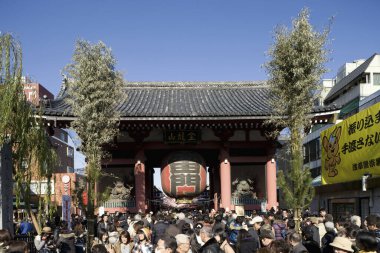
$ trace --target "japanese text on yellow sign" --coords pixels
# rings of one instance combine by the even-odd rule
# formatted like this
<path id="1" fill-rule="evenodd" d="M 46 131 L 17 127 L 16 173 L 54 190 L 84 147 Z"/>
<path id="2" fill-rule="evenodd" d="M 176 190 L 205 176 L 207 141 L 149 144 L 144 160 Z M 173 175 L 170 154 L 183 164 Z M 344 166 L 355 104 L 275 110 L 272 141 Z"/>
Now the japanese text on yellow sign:
<path id="1" fill-rule="evenodd" d="M 367 173 L 372 174 L 380 174 L 380 102 L 366 109 L 322 132 L 321 133 L 321 138 L 322 156 L 321 160 L 322 166 L 322 184 L 327 184 L 351 181 L 360 179 L 362 175 Z"/>

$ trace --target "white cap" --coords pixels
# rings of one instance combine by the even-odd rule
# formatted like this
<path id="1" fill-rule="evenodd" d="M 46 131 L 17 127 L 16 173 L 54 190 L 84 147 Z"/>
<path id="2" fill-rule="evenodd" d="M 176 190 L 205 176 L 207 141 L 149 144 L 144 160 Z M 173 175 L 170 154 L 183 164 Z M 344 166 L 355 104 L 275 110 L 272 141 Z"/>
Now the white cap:
<path id="1" fill-rule="evenodd" d="M 252 225 L 256 223 L 260 223 L 263 222 L 263 218 L 260 216 L 256 216 L 250 221 L 250 225 L 251 223 Z"/>

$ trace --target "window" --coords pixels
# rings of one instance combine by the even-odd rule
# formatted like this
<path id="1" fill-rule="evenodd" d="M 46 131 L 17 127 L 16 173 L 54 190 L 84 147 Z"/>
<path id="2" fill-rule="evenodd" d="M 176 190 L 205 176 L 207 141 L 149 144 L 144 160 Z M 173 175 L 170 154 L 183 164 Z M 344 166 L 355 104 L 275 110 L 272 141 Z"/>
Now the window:
<path id="1" fill-rule="evenodd" d="M 362 84 L 366 83 L 370 83 L 370 74 L 368 73 L 364 73 L 360 78 L 359 83 L 364 83 Z"/>
<path id="2" fill-rule="evenodd" d="M 310 160 L 310 148 L 309 144 L 311 143 L 306 143 L 303 147 L 304 163 L 308 163 Z"/>
<path id="3" fill-rule="evenodd" d="M 380 85 L 380 73 L 373 73 L 373 85 Z"/>
<path id="4" fill-rule="evenodd" d="M 60 140 L 66 143 L 68 142 L 68 134 L 64 131 L 62 130 L 60 133 L 59 138 Z"/>
<path id="5" fill-rule="evenodd" d="M 74 149 L 71 147 L 67 147 L 67 156 L 71 158 L 74 157 Z"/>

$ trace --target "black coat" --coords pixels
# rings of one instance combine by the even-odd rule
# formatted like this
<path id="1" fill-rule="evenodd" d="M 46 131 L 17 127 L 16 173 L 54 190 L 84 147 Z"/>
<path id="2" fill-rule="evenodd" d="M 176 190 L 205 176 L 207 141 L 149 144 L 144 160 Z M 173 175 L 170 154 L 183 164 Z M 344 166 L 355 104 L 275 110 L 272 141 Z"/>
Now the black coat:
<path id="1" fill-rule="evenodd" d="M 154 245 L 156 245 L 159 238 L 163 235 L 164 235 L 169 225 L 169 224 L 161 220 L 159 221 L 153 225 L 152 230 L 152 241 Z"/>
<path id="2" fill-rule="evenodd" d="M 237 246 L 237 253 L 253 253 L 257 251 L 257 244 L 254 239 L 255 238 L 249 237 L 247 238 L 245 238 L 240 241 L 238 241 Z"/>
<path id="3" fill-rule="evenodd" d="M 335 232 L 328 232 L 322 237 L 321 241 L 322 243 L 322 247 L 321 249 L 322 253 L 334 253 L 334 248 L 329 244 L 333 242 L 333 241 L 336 236 Z"/>
<path id="4" fill-rule="evenodd" d="M 250 228 L 249 227 L 248 232 L 252 237 L 254 241 L 254 252 L 255 252 L 261 247 L 260 243 L 260 239 L 258 234 L 257 231 L 252 228 Z"/>
<path id="5" fill-rule="evenodd" d="M 301 241 L 300 243 L 299 243 L 293 247 L 293 250 L 292 248 L 291 253 L 301 253 L 307 251 L 308 251 L 302 243 Z"/>
<path id="6" fill-rule="evenodd" d="M 313 240 L 308 240 L 310 241 L 304 241 L 303 244 L 309 253 L 321 253 L 321 250 L 318 243 L 317 242 Z"/>
<path id="7" fill-rule="evenodd" d="M 211 238 L 200 248 L 199 252 L 202 253 L 221 253 L 221 250 L 219 245 L 215 238 Z"/>

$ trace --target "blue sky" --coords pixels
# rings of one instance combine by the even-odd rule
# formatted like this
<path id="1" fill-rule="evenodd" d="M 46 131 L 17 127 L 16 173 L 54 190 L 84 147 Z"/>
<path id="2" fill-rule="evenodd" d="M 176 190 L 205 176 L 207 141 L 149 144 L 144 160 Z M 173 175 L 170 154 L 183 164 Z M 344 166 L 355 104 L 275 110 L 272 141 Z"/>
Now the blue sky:
<path id="1" fill-rule="evenodd" d="M 322 30 L 330 17 L 335 16 L 330 36 L 331 61 L 326 65 L 331 71 L 324 76 L 331 79 L 343 63 L 357 59 L 370 57 L 374 52 L 380 52 L 379 13 L 380 1 L 376 0 L 349 1 L 345 0 L 268 0 L 264 1 L 254 0 L 112 0 L 63 0 L 59 1 L 45 0 L 22 1 L 18 0 L 0 0 L 1 13 L 0 32 L 11 32 L 21 41 L 24 55 L 24 73 L 50 90 L 54 95 L 58 93 L 61 81 L 61 69 L 70 62 L 76 39 L 83 39 L 95 42 L 101 40 L 111 47 L 117 62 L 116 68 L 123 72 L 126 80 L 135 81 L 193 81 L 266 80 L 265 70 L 261 66 L 267 59 L 265 54 L 273 41 L 272 36 L 275 26 L 282 24 L 290 27 L 291 21 L 303 7 L 309 7 L 311 12 L 311 22 L 318 30 Z"/>

